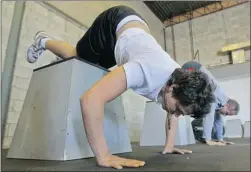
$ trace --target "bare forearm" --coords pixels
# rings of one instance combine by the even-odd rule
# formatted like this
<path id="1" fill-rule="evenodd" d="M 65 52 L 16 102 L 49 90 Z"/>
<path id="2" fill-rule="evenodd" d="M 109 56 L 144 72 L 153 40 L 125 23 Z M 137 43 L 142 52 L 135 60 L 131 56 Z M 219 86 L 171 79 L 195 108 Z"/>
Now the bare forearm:
<path id="1" fill-rule="evenodd" d="M 98 160 L 99 160 L 103 157 L 109 154 L 109 152 L 103 132 L 103 120 L 104 104 L 97 99 L 91 98 L 87 99 L 83 98 L 80 102 L 81 102 L 81 107 L 85 129 L 88 141 L 97 159 Z"/>
<path id="2" fill-rule="evenodd" d="M 167 113 L 165 126 L 166 138 L 166 146 L 167 144 L 169 134 L 170 126 L 170 118 L 169 120 L 168 115 Z"/>
<path id="3" fill-rule="evenodd" d="M 170 122 L 170 128 L 168 123 L 168 119 L 167 117 L 166 124 L 166 143 L 165 147 L 173 147 L 175 139 L 176 132 L 178 124 L 178 117 L 174 116 L 176 115 L 171 115 Z"/>

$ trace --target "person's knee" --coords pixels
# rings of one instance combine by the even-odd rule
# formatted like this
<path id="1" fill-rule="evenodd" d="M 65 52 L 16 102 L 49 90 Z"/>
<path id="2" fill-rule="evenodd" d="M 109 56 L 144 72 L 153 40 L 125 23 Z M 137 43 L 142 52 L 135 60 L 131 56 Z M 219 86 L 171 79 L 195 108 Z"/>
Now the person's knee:
<path id="1" fill-rule="evenodd" d="M 62 58 L 68 59 L 66 58 L 76 57 L 77 55 L 76 49 L 74 48 L 73 48 L 69 51 L 65 51 L 64 55 L 63 53 L 64 57 Z"/>
<path id="2" fill-rule="evenodd" d="M 79 56 L 77 54 L 76 48 L 73 48 L 73 49 L 69 55 L 71 57 Z"/>

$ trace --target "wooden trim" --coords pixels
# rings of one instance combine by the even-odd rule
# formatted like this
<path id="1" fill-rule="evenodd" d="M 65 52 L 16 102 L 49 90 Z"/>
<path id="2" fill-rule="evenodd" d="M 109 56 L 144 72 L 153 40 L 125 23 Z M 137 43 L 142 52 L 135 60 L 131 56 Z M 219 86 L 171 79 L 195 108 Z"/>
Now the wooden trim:
<path id="1" fill-rule="evenodd" d="M 223 47 L 221 51 L 224 52 L 233 51 L 239 49 L 245 49 L 249 48 L 250 50 L 250 41 L 245 41 L 247 42 L 243 42 L 234 44 L 227 45 Z"/>

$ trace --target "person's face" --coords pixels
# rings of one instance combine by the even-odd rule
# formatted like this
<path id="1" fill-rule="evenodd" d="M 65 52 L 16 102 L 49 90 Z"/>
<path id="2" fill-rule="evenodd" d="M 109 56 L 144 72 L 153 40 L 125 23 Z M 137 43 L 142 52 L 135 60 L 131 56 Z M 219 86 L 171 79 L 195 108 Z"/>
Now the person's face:
<path id="1" fill-rule="evenodd" d="M 222 115 L 228 116 L 232 116 L 237 114 L 236 110 L 232 108 L 232 110 L 228 104 L 227 104 L 223 107 L 219 109 L 221 110 L 219 110 Z"/>
<path id="2" fill-rule="evenodd" d="M 183 115 L 188 115 L 190 114 L 188 108 L 186 108 L 181 105 L 180 105 L 179 101 L 172 96 L 173 89 L 178 85 L 172 85 L 167 88 L 166 89 L 164 93 L 164 97 L 163 100 L 164 100 L 162 104 L 162 108 L 167 111 L 167 112 L 171 114 L 175 114 L 176 116 Z"/>

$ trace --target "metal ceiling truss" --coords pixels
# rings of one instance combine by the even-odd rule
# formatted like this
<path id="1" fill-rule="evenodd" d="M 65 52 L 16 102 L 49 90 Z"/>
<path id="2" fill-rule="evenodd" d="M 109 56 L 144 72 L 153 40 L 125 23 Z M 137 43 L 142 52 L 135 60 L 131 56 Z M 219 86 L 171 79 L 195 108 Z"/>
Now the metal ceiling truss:
<path id="1" fill-rule="evenodd" d="M 232 7 L 238 5 L 248 2 L 250 1 L 244 0 L 229 0 L 227 1 L 216 1 L 215 3 L 208 5 L 204 7 L 199 8 L 185 13 L 184 14 L 173 17 L 166 20 L 164 22 L 165 27 L 167 27 L 180 23 L 196 18 L 203 16 L 219 11 Z"/>

